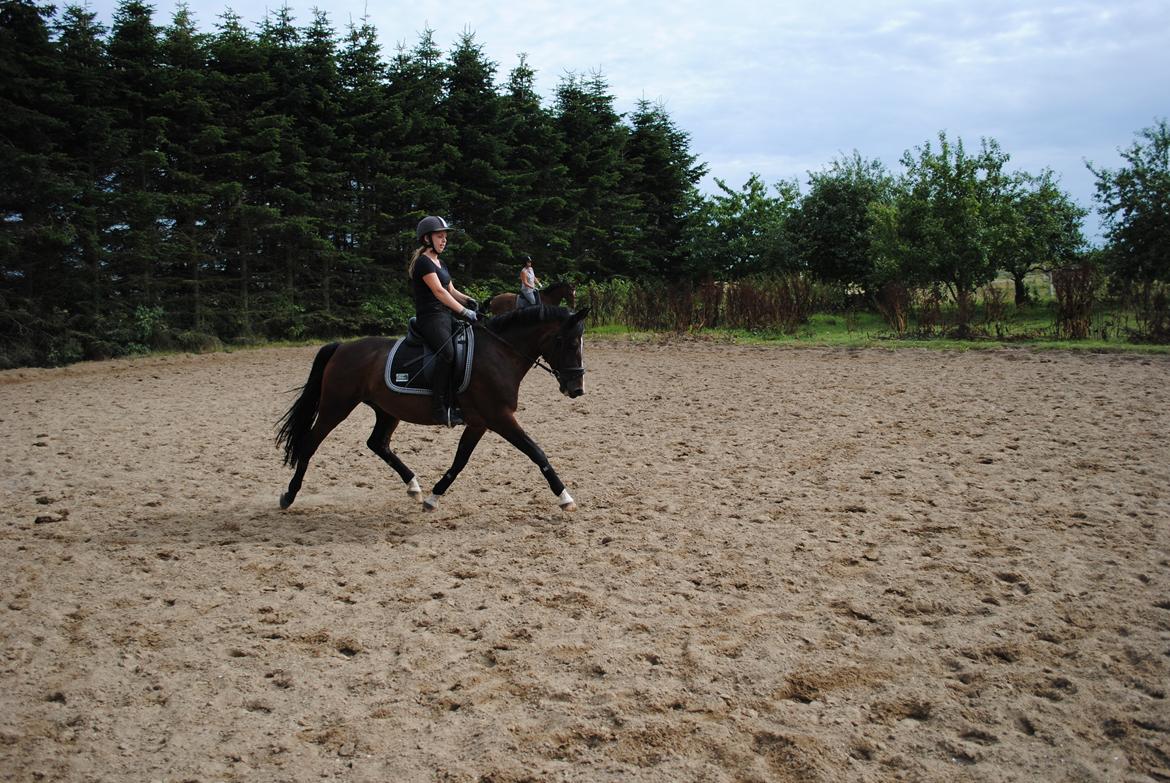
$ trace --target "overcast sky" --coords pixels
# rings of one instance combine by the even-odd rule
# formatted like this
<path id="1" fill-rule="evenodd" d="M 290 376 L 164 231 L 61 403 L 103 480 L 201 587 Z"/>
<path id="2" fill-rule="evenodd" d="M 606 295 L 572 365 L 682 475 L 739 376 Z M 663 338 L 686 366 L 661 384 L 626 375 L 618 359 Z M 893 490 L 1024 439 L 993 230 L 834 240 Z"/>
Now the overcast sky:
<path id="1" fill-rule="evenodd" d="M 974 148 L 983 136 L 994 137 L 1011 156 L 1010 167 L 1034 172 L 1051 167 L 1079 204 L 1092 209 L 1093 179 L 1083 161 L 1114 168 L 1121 162 L 1116 149 L 1131 145 L 1137 131 L 1170 114 L 1170 3 L 1165 0 L 980 0 L 976 2 L 853 0 L 806 2 L 726 0 L 675 0 L 671 2 L 500 0 L 495 2 L 437 1 L 289 0 L 298 25 L 309 24 L 314 6 L 326 11 L 339 33 L 366 14 L 379 32 L 386 60 L 400 42 L 412 48 L 423 29 L 433 28 L 438 45 L 446 52 L 465 29 L 473 32 L 503 81 L 523 51 L 537 74 L 537 88 L 548 101 L 563 74 L 601 71 L 616 98 L 618 111 L 629 111 L 640 97 L 662 102 L 677 125 L 691 135 L 693 151 L 710 169 L 702 189 L 712 191 L 715 177 L 738 189 L 753 171 L 769 183 L 795 178 L 806 184 L 807 174 L 854 150 L 896 169 L 902 153 L 935 138 L 941 129 Z M 197 25 L 209 32 L 229 6 L 251 28 L 282 0 L 188 0 Z M 87 4 L 109 26 L 117 0 L 91 0 Z M 176 4 L 155 0 L 156 23 L 169 23 Z M 1088 228 L 1095 235 L 1098 222 L 1091 216 Z"/>

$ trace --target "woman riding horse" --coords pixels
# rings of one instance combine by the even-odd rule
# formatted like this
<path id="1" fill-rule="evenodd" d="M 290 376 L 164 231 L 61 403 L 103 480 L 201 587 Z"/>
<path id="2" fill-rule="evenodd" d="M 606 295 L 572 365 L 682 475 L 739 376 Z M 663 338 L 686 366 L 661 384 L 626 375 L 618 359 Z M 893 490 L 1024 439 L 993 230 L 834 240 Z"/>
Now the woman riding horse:
<path id="1" fill-rule="evenodd" d="M 463 424 L 461 412 L 455 405 L 450 389 L 450 381 L 454 351 L 452 343 L 452 312 L 472 323 L 476 320 L 477 302 L 455 288 L 449 272 L 439 257 L 446 247 L 448 231 L 455 230 L 443 218 L 429 215 L 420 221 L 416 229 L 416 237 L 420 245 L 413 254 L 408 269 L 416 311 L 416 326 L 428 346 L 434 351 L 432 413 L 437 423 L 452 427 Z"/>
<path id="2" fill-rule="evenodd" d="M 564 281 L 553 283 L 542 289 L 535 290 L 536 304 L 542 304 L 548 306 L 556 306 L 564 304 L 571 308 L 575 306 L 575 285 Z M 519 307 L 525 307 L 529 304 L 515 293 L 505 292 L 494 296 L 487 300 L 482 308 L 483 312 L 493 315 L 499 315 L 513 310 Z"/>
<path id="3" fill-rule="evenodd" d="M 462 470 L 482 436 L 490 428 L 530 458 L 539 468 L 563 510 L 572 511 L 576 504 L 539 445 L 528 436 L 515 418 L 520 383 L 532 366 L 541 366 L 557 379 L 561 393 L 572 399 L 583 395 L 582 339 L 588 308 L 575 313 L 564 308 L 539 306 L 488 319 L 486 327 L 476 323 L 472 370 L 466 390 L 460 393 L 466 423 L 454 461 L 423 505 L 430 511 Z M 398 473 L 412 498 L 422 494 L 417 478 L 389 447 L 390 438 L 401 421 L 432 426 L 437 423 L 425 396 L 392 392 L 385 379 L 386 363 L 396 341 L 382 337 L 369 337 L 343 344 L 331 343 L 319 349 L 301 393 L 280 421 L 277 442 L 283 447 L 285 463 L 296 471 L 280 501 L 281 508 L 289 508 L 301 487 L 309 462 L 323 440 L 362 402 L 372 408 L 377 419 L 366 445 Z"/>

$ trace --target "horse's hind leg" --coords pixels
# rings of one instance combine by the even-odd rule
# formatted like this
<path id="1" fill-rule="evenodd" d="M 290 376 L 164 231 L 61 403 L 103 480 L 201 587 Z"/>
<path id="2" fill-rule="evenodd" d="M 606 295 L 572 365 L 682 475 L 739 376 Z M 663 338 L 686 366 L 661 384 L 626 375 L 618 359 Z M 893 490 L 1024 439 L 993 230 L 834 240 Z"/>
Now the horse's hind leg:
<path id="1" fill-rule="evenodd" d="M 458 445 L 457 452 L 452 465 L 435 486 L 431 495 L 423 502 L 424 510 L 431 511 L 436 508 L 439 498 L 451 485 L 467 463 L 472 453 L 485 432 L 486 428 L 467 426 L 462 434 Z"/>
<path id="2" fill-rule="evenodd" d="M 376 420 L 374 429 L 366 443 L 369 448 L 395 470 L 407 486 L 408 495 L 416 498 L 421 495 L 422 490 L 413 471 L 407 467 L 389 447 L 389 441 L 399 422 L 398 418 L 394 417 L 378 408 L 371 405 L 375 410 Z"/>
<path id="3" fill-rule="evenodd" d="M 289 484 L 287 491 L 280 497 L 280 507 L 285 510 L 292 504 L 301 487 L 308 464 L 317 449 L 330 432 L 338 426 L 353 410 L 357 404 L 357 399 L 335 400 L 323 400 L 317 414 L 316 419 L 308 435 L 304 450 L 297 460 L 294 475 Z"/>

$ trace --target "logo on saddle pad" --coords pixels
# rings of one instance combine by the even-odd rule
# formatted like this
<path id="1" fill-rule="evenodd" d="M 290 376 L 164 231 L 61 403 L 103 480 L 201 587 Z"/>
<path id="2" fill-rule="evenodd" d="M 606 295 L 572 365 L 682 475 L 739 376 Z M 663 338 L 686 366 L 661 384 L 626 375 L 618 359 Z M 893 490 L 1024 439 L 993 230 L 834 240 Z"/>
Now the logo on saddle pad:
<path id="1" fill-rule="evenodd" d="M 426 395 L 432 394 L 433 365 L 435 354 L 425 343 L 416 329 L 415 318 L 411 318 L 408 324 L 407 335 L 392 346 L 387 359 L 384 377 L 388 388 L 395 393 Z M 470 325 L 457 324 L 452 338 L 454 350 L 454 370 L 452 375 L 456 393 L 463 393 L 469 385 L 472 368 L 472 358 L 474 350 L 474 333 Z"/>

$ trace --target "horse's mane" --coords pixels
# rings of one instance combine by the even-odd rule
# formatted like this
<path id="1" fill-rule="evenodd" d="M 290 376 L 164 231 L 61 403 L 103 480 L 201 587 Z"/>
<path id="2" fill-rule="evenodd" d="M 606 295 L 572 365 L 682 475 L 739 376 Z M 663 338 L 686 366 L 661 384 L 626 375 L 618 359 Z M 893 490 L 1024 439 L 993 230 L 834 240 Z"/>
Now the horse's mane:
<path id="1" fill-rule="evenodd" d="M 553 320 L 564 321 L 573 314 L 568 308 L 559 306 L 538 305 L 511 311 L 486 319 L 486 326 L 492 331 L 497 333 L 538 322 Z"/>

